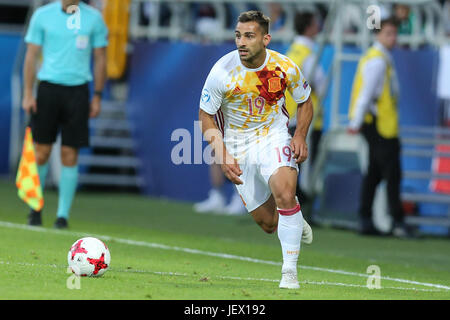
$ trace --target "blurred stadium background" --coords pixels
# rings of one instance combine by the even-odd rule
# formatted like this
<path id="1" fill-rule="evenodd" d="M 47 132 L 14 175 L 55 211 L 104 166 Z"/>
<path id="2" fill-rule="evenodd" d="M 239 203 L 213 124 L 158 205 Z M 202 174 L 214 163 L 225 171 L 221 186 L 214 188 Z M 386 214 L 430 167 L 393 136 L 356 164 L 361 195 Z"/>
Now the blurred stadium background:
<path id="1" fill-rule="evenodd" d="M 115 192 L 130 192 L 177 201 L 195 202 L 205 198 L 210 188 L 207 164 L 177 165 L 171 161 L 171 151 L 178 142 L 171 135 L 177 129 L 186 129 L 194 138 L 201 89 L 209 71 L 218 58 L 234 49 L 234 25 L 240 12 L 251 9 L 260 9 L 272 19 L 272 41 L 269 48 L 285 53 L 295 35 L 293 26 L 295 11 L 312 11 L 320 18 L 322 31 L 317 39 L 319 62 L 327 73 L 328 89 L 323 101 L 325 113 L 325 135 L 322 139 L 318 161 L 314 170 L 309 170 L 306 163 L 301 179 L 304 190 L 317 196 L 312 212 L 316 222 L 350 229 L 355 227 L 361 177 L 367 156 L 362 140 L 345 134 L 350 93 L 357 62 L 362 52 L 370 46 L 373 36 L 366 25 L 371 5 L 378 5 L 383 15 L 393 13 L 393 4 L 402 4 L 410 8 L 399 34 L 399 44 L 393 54 L 401 86 L 400 111 L 403 174 L 402 195 L 408 224 L 418 227 L 423 234 L 449 236 L 450 218 L 450 1 L 424 0 L 387 1 L 345 0 L 301 0 L 255 1 L 216 0 L 212 1 L 166 0 L 93 0 L 87 2 L 103 11 L 110 33 L 110 45 L 108 49 L 108 80 L 101 116 L 91 122 L 91 147 L 81 150 L 79 189 Z M 16 173 L 27 119 L 21 109 L 23 59 L 26 48 L 23 39 L 29 18 L 36 8 L 48 2 L 40 0 L 0 0 L 0 140 L 0 176 L 12 183 Z M 375 211 L 378 227 L 388 229 L 390 221 L 386 212 L 385 189 L 381 186 L 376 198 Z M 58 152 L 53 152 L 48 185 L 55 188 L 59 169 Z M 228 184 L 229 195 L 233 187 Z"/>

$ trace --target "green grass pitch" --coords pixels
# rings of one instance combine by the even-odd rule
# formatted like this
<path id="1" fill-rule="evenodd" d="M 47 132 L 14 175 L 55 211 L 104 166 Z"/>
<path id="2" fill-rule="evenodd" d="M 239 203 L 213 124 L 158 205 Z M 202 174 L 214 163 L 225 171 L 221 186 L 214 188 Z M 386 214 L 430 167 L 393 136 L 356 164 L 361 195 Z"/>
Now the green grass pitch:
<path id="1" fill-rule="evenodd" d="M 27 207 L 17 196 L 13 181 L 0 180 L 1 207 L 0 214 L 0 299 L 72 299 L 243 300 L 357 299 L 450 299 L 450 240 L 429 238 L 412 240 L 385 238 L 360 237 L 352 232 L 325 228 L 314 228 L 314 243 L 302 246 L 299 262 L 299 280 L 302 288 L 295 290 L 279 289 L 281 254 L 278 236 L 265 234 L 253 221 L 250 216 L 227 216 L 193 213 L 191 204 L 126 194 L 79 192 L 73 204 L 69 230 L 58 231 L 52 228 L 55 218 L 57 199 L 56 192 L 47 190 L 45 194 L 44 227 L 32 228 L 26 226 Z M 67 253 L 74 241 L 86 235 L 98 237 L 105 241 L 111 251 L 111 267 L 102 278 L 80 278 L 79 289 L 69 289 L 76 284 L 67 271 Z M 367 268 L 373 264 L 381 268 L 380 289 L 369 289 Z"/>

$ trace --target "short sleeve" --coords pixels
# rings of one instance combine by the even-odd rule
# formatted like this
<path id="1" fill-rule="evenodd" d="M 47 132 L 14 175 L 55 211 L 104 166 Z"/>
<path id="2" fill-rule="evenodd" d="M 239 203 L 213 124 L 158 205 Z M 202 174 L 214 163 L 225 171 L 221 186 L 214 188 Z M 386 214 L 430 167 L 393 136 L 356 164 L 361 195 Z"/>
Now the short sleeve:
<path id="1" fill-rule="evenodd" d="M 94 32 L 92 38 L 92 40 L 93 48 L 97 48 L 106 47 L 108 44 L 108 30 L 102 16 L 99 14 L 94 27 Z"/>
<path id="2" fill-rule="evenodd" d="M 306 101 L 309 97 L 311 92 L 311 88 L 308 82 L 303 75 L 299 67 L 296 65 L 292 68 L 292 72 L 288 72 L 287 77 L 287 88 L 291 94 L 293 98 L 296 103 L 302 103 Z"/>
<path id="3" fill-rule="evenodd" d="M 213 115 L 218 111 L 222 104 L 223 97 L 223 93 L 221 79 L 220 75 L 214 67 L 208 76 L 206 80 L 201 94 L 200 103 L 200 108 L 207 113 Z"/>
<path id="4" fill-rule="evenodd" d="M 37 11 L 32 15 L 25 38 L 25 42 L 41 46 L 43 45 L 44 37 L 44 30 L 40 17 L 40 11 Z"/>

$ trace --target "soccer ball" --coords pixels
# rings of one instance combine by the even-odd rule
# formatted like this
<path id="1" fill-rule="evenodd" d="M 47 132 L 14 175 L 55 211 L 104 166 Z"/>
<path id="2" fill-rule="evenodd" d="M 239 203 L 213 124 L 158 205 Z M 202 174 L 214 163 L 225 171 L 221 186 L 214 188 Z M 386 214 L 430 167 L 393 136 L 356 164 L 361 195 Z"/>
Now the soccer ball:
<path id="1" fill-rule="evenodd" d="M 111 258 L 109 250 L 105 244 L 99 239 L 91 237 L 86 237 L 78 240 L 72 245 L 68 253 L 68 264 L 74 274 L 80 276 L 98 277 L 104 274 L 109 267 Z"/>

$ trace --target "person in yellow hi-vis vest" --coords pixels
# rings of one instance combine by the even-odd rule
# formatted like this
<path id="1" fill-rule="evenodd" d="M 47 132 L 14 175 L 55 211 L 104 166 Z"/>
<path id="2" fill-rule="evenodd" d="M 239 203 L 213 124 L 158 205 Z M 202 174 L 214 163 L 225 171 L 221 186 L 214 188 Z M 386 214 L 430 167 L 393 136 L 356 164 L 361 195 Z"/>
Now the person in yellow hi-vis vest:
<path id="1" fill-rule="evenodd" d="M 315 43 L 314 39 L 320 31 L 320 24 L 317 17 L 311 12 L 297 12 L 295 16 L 295 29 L 297 34 L 289 48 L 286 54 L 293 61 L 304 71 L 305 78 L 308 80 L 312 90 L 310 95 L 314 106 L 314 119 L 312 124 L 311 141 L 309 147 L 311 164 L 314 164 L 323 128 L 323 112 L 322 108 L 318 102 L 318 96 L 322 97 L 326 88 L 326 76 L 324 71 L 320 64 L 316 62 L 317 57 L 314 51 Z M 290 116 L 289 127 L 289 131 L 292 135 L 295 130 L 297 105 L 290 94 L 286 91 L 286 107 Z M 297 184 L 297 196 L 304 203 L 308 201 Z"/>
<path id="2" fill-rule="evenodd" d="M 359 208 L 360 228 L 358 233 L 366 235 L 381 235 L 372 222 L 372 207 L 377 186 L 384 178 L 387 183 L 388 204 L 389 210 L 394 222 L 392 230 L 392 235 L 401 237 L 411 235 L 404 223 L 404 215 L 400 198 L 401 169 L 400 156 L 400 149 L 397 100 L 399 93 L 399 88 L 394 65 L 390 52 L 394 48 L 397 38 L 397 20 L 390 18 L 381 21 L 380 29 L 376 30 L 376 42 L 364 54 L 359 61 L 353 84 L 350 103 L 348 132 L 354 134 L 360 132 L 367 141 L 369 149 L 369 163 L 367 172 L 363 179 Z"/>
<path id="3" fill-rule="evenodd" d="M 298 12 L 295 17 L 295 28 L 297 35 L 287 51 L 286 55 L 294 61 L 302 70 L 312 89 L 311 96 L 313 102 L 315 118 L 313 123 L 312 142 L 310 148 L 310 159 L 313 163 L 316 153 L 323 127 L 323 113 L 322 108 L 318 103 L 318 97 L 323 95 L 326 88 L 326 78 L 324 70 L 319 63 L 315 63 L 317 58 L 314 51 L 315 44 L 314 39 L 320 31 L 320 25 L 316 16 L 310 12 Z M 297 106 L 291 95 L 287 91 L 286 103 L 286 107 L 291 117 L 289 127 L 294 128 L 296 121 L 296 114 Z M 315 70 L 313 70 L 315 64 L 317 64 Z"/>

